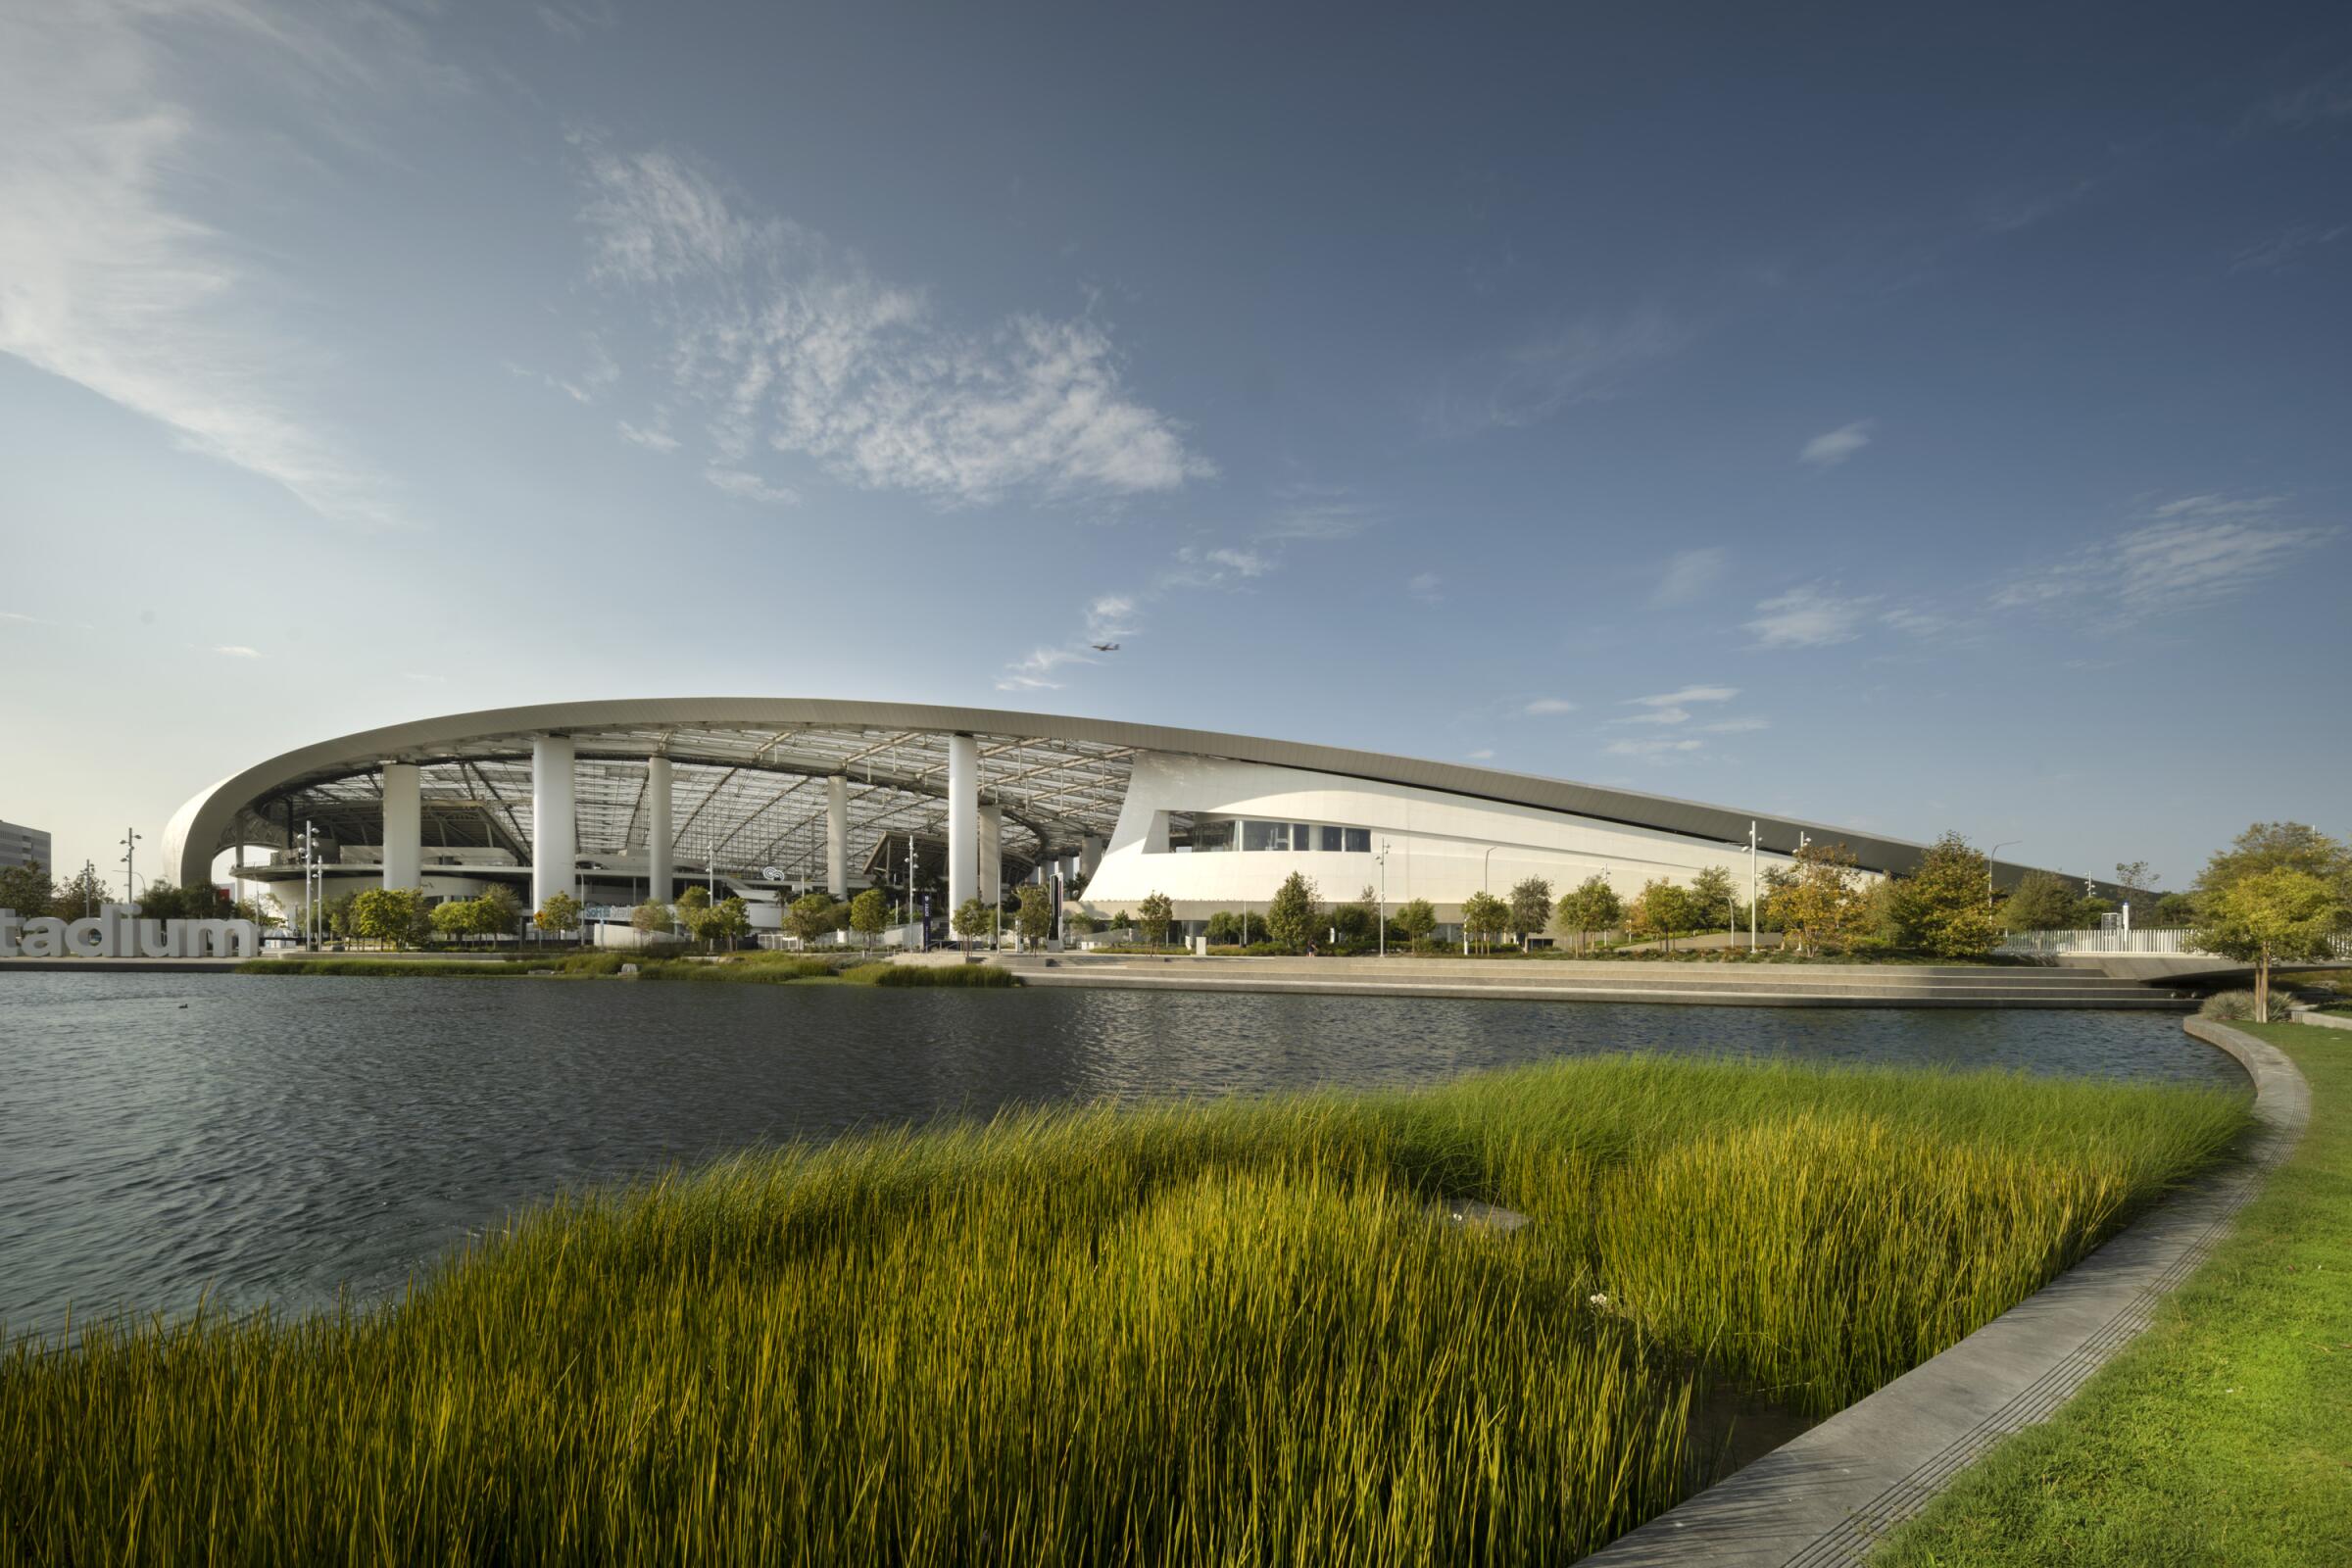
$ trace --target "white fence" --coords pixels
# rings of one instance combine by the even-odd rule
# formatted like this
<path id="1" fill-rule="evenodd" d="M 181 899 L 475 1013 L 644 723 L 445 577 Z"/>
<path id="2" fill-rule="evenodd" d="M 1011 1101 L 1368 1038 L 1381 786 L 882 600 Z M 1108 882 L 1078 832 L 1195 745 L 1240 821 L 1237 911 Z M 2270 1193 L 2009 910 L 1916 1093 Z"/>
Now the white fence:
<path id="1" fill-rule="evenodd" d="M 2127 930 L 2118 929 L 2052 931 L 2009 934 L 1998 946 L 1997 953 L 2022 956 L 2209 956 L 2191 944 L 2192 932 L 2184 928 Z M 2337 958 L 2352 958 L 2352 937 L 2338 937 L 2333 944 Z"/>

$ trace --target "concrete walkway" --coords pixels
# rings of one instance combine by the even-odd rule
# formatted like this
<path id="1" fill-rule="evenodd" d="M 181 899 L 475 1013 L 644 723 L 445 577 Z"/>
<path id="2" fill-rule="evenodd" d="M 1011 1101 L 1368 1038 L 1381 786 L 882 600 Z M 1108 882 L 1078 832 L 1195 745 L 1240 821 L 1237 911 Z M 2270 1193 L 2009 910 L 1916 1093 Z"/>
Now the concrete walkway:
<path id="1" fill-rule="evenodd" d="M 1704 1564 L 1711 1568 L 1824 1568 L 1861 1562 L 1866 1551 L 2001 1440 L 2051 1415 L 2118 1349 L 2149 1325 L 2156 1303 L 2203 1261 L 2267 1176 L 2290 1152 L 2309 1118 L 2309 1087 L 2288 1058 L 2265 1042 L 2210 1019 L 2188 1018 L 2184 1030 L 2235 1056 L 2254 1081 L 2257 1132 L 2249 1157 L 2170 1198 L 2064 1275 L 1963 1341 L 1721 1483 L 1583 1560 L 1591 1568 Z"/>

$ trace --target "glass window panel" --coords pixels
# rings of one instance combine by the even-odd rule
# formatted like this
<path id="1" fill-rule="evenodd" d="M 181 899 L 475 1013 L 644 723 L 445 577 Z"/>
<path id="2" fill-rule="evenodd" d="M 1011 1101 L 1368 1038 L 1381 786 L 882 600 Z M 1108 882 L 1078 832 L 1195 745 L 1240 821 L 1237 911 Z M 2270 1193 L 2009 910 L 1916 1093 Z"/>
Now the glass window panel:
<path id="1" fill-rule="evenodd" d="M 1313 845 L 1312 827 L 1308 824 L 1299 823 L 1293 826 L 1292 849 L 1298 851 L 1306 851 L 1311 849 Z"/>
<path id="2" fill-rule="evenodd" d="M 1341 852 L 1344 848 L 1344 830 L 1336 826 L 1324 825 L 1317 829 L 1317 847 L 1320 852 Z"/>
<path id="3" fill-rule="evenodd" d="M 1283 847 L 1273 842 L 1276 831 L 1287 831 L 1287 825 L 1254 820 L 1244 820 L 1243 825 L 1243 850 L 1254 852 L 1270 850 Z"/>
<path id="4" fill-rule="evenodd" d="M 1232 820 L 1208 818 L 1197 821 L 1192 830 L 1192 846 L 1195 853 L 1202 853 L 1234 850 L 1236 846 L 1235 824 Z"/>
<path id="5" fill-rule="evenodd" d="M 1346 851 L 1352 853 L 1371 853 L 1370 829 L 1350 827 L 1345 830 L 1346 836 Z"/>

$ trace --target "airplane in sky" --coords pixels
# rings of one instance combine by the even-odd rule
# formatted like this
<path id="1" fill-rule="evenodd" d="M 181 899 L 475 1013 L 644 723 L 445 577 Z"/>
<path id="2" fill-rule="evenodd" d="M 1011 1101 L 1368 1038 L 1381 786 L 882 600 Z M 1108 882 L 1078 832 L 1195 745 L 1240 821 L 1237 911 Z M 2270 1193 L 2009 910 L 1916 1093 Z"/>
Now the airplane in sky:
<path id="1" fill-rule="evenodd" d="M 1118 652 L 1121 646 L 1118 642 L 1100 642 L 1089 645 L 1098 651 L 1106 652 Z"/>

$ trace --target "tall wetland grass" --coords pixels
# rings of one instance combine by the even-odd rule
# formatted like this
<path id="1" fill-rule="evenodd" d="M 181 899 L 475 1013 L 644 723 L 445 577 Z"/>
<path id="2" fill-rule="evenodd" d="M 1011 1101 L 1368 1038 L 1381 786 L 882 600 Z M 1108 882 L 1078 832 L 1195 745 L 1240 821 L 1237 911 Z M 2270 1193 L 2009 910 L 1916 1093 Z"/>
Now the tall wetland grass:
<path id="1" fill-rule="evenodd" d="M 382 1306 L 312 1317 L 82 1324 L 71 1344 L 21 1340 L 0 1356 L 0 1561 L 341 1560 L 1284 1563 L 1562 1560 L 1592 1548 L 1705 1484 L 1715 1442 L 1695 1412 L 1726 1386 L 1816 1416 L 1837 1409 L 1965 1335 L 2082 1255 L 2139 1206 L 2224 1152 L 2245 1123 L 2243 1100 L 2208 1091 L 2015 1077 L 1605 1057 L 1473 1077 L 1432 1091 L 1045 1112 L 748 1154 L 625 1190 L 577 1194 L 518 1217 Z M 1531 1215 L 1516 1231 L 1448 1222 L 1448 1202 L 1471 1199 Z"/>

